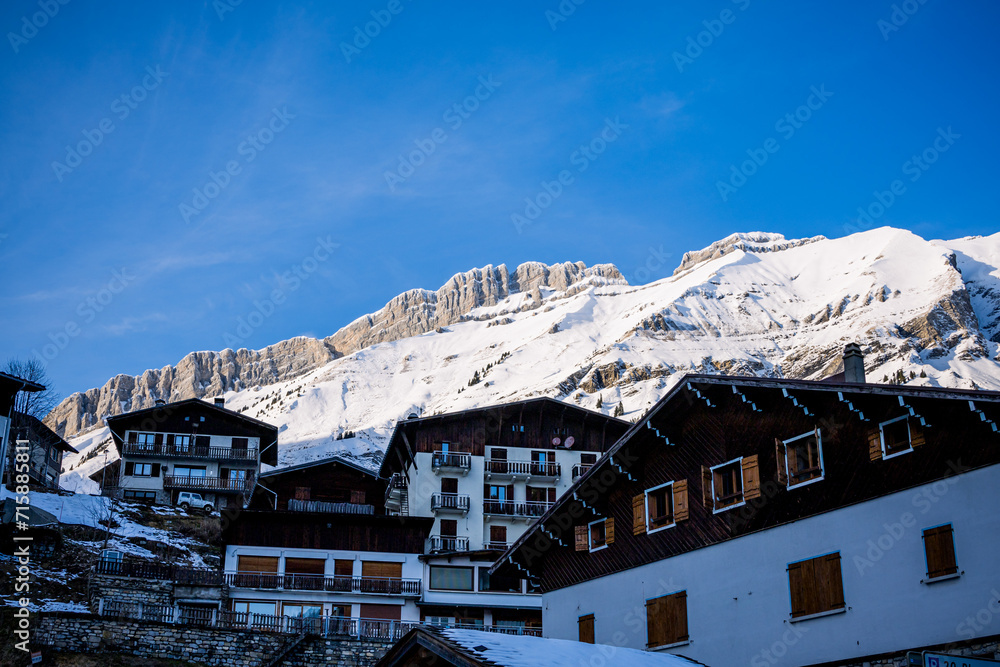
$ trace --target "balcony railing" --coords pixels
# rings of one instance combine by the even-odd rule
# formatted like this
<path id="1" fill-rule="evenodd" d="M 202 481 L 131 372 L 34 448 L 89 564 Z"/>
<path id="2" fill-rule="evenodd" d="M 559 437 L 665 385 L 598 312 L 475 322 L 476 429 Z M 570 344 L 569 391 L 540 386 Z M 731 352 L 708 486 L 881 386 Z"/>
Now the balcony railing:
<path id="1" fill-rule="evenodd" d="M 374 594 L 382 595 L 419 596 L 421 591 L 421 579 L 411 579 L 363 577 L 265 573 L 259 572 L 227 572 L 224 576 L 225 583 L 235 588 L 298 590 Z"/>
<path id="2" fill-rule="evenodd" d="M 245 493 L 249 492 L 254 486 L 253 476 L 249 475 L 243 479 L 235 479 L 204 476 L 188 476 L 166 475 L 164 479 L 164 488 L 199 490 L 218 492 Z"/>
<path id="3" fill-rule="evenodd" d="M 249 461 L 254 463 L 257 459 L 257 448 L 239 448 L 200 446 L 153 445 L 139 443 L 125 443 L 123 450 L 123 455 L 132 456 L 146 456 L 158 458 L 171 458 Z"/>
<path id="4" fill-rule="evenodd" d="M 198 627 L 210 627 L 233 630 L 249 630 L 297 635 L 308 634 L 326 637 L 348 637 L 396 641 L 415 627 L 446 627 L 438 625 L 431 626 L 417 621 L 402 621 L 331 616 L 305 617 L 278 616 L 245 612 L 214 610 L 205 611 L 121 601 L 109 598 L 99 598 L 97 616 L 159 622 Z M 447 627 L 466 628 L 506 634 L 541 636 L 543 630 L 537 626 L 503 625 L 486 626 L 476 625 L 453 625 Z"/>
<path id="5" fill-rule="evenodd" d="M 459 452 L 449 452 L 435 451 L 432 455 L 432 469 L 437 470 L 443 468 L 447 468 L 456 469 L 467 472 L 471 466 L 471 454 Z"/>
<path id="6" fill-rule="evenodd" d="M 588 471 L 595 464 L 585 464 L 579 463 L 573 465 L 572 470 L 572 476 L 574 480 L 580 477 Z"/>
<path id="7" fill-rule="evenodd" d="M 509 548 L 510 544 L 506 542 L 489 541 L 485 545 L 485 550 L 505 551 Z"/>
<path id="8" fill-rule="evenodd" d="M 215 569 L 199 568 L 194 568 L 161 563 L 126 560 L 106 560 L 102 559 L 95 564 L 94 569 L 95 574 L 139 578 L 149 580 L 156 580 L 173 581 L 178 584 L 185 585 L 197 585 L 216 586 L 222 584 L 222 573 Z"/>
<path id="9" fill-rule="evenodd" d="M 504 500 L 492 500 L 488 499 L 483 501 L 483 511 L 484 515 L 493 515 L 523 517 L 541 517 L 554 503 L 530 501 L 524 502 L 519 502 Z"/>
<path id="10" fill-rule="evenodd" d="M 534 477 L 558 478 L 561 473 L 561 464 L 554 462 L 527 461 L 499 459 L 488 459 L 486 463 L 486 472 L 488 477 L 523 477 L 527 478 Z"/>
<path id="11" fill-rule="evenodd" d="M 431 507 L 432 511 L 454 511 L 466 513 L 470 510 L 470 496 L 466 494 L 448 493 L 433 493 L 431 501 Z"/>
<path id="12" fill-rule="evenodd" d="M 469 537 L 431 535 L 430 540 L 430 548 L 432 552 L 460 552 L 469 550 Z"/>

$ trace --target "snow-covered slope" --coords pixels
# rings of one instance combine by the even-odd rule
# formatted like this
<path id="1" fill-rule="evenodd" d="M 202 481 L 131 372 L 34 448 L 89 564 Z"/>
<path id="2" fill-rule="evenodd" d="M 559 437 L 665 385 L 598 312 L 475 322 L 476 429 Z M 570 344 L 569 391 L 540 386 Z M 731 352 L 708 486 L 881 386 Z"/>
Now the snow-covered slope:
<path id="1" fill-rule="evenodd" d="M 283 382 L 226 393 L 227 406 L 280 426 L 279 464 L 286 465 L 344 452 L 374 466 L 395 421 L 411 413 L 424 415 L 537 396 L 550 396 L 595 409 L 600 398 L 607 414 L 621 402 L 626 418 L 636 418 L 668 390 L 677 374 L 690 371 L 752 374 L 818 379 L 837 372 L 843 345 L 857 340 L 865 350 L 868 379 L 876 382 L 902 375 L 911 383 L 955 387 L 1000 389 L 1000 236 L 928 242 L 907 231 L 883 228 L 838 239 L 785 240 L 781 235 L 760 233 L 734 235 L 699 252 L 688 253 L 674 276 L 647 285 L 631 287 L 608 275 L 579 274 L 579 279 L 560 289 L 536 286 L 531 292 L 512 291 L 494 303 L 472 308 L 453 324 L 415 335 L 367 346 Z M 90 458 L 63 477 L 67 486 L 103 465 L 104 428 L 71 441 L 81 451 L 68 465 Z M 357 437 L 339 439 L 348 430 Z M 477 370 L 480 381 L 470 385 Z"/>

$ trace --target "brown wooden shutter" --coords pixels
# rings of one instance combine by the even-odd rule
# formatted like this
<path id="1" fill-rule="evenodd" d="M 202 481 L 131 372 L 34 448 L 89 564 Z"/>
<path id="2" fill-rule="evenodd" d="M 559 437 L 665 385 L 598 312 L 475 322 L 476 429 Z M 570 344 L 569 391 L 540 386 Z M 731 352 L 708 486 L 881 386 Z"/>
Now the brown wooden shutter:
<path id="1" fill-rule="evenodd" d="M 646 512 L 645 507 L 645 494 L 640 494 L 633 497 L 632 505 L 633 513 L 633 535 L 639 535 L 645 533 Z"/>
<path id="2" fill-rule="evenodd" d="M 667 634 L 666 638 L 668 643 L 676 643 L 689 640 L 688 629 L 688 623 L 686 605 L 686 591 L 682 591 L 667 597 L 666 602 Z"/>
<path id="3" fill-rule="evenodd" d="M 402 574 L 402 563 L 398 562 L 362 561 L 362 577 L 371 578 L 401 578 Z"/>
<path id="4" fill-rule="evenodd" d="M 924 530 L 923 535 L 927 567 L 927 578 L 932 578 L 954 574 L 958 571 L 954 546 L 953 529 L 952 524 Z"/>
<path id="5" fill-rule="evenodd" d="M 575 551 L 589 551 L 589 533 L 588 526 L 584 525 L 574 527 L 575 545 Z"/>
<path id="6" fill-rule="evenodd" d="M 595 644 L 594 628 L 594 614 L 589 614 L 584 616 L 580 616 L 578 619 L 579 641 L 583 643 Z"/>
<path id="7" fill-rule="evenodd" d="M 154 444 L 157 445 L 162 445 L 163 443 L 163 434 L 161 433 L 156 433 L 154 436 Z"/>
<path id="8" fill-rule="evenodd" d="M 362 603 L 360 606 L 360 617 L 364 619 L 393 620 L 397 621 L 401 619 L 401 605 L 374 604 L 368 604 Z"/>
<path id="9" fill-rule="evenodd" d="M 238 556 L 237 566 L 238 572 L 253 572 L 278 573 L 279 557 L 255 556 L 244 556 Z"/>
<path id="10" fill-rule="evenodd" d="M 515 485 L 511 484 L 507 486 L 507 496 L 506 500 L 509 502 L 514 500 L 514 486 Z"/>
<path id="11" fill-rule="evenodd" d="M 760 479 L 758 463 L 758 454 L 742 458 L 743 491 L 744 495 L 744 500 L 754 499 L 760 496 Z"/>
<path id="12" fill-rule="evenodd" d="M 547 498 L 549 503 L 554 503 L 556 500 L 556 489 L 551 487 L 547 491 Z"/>
<path id="13" fill-rule="evenodd" d="M 868 434 L 869 450 L 870 460 L 875 461 L 882 459 L 881 435 L 880 430 L 878 427 L 869 430 Z"/>
<path id="14" fill-rule="evenodd" d="M 325 559 L 301 558 L 290 558 L 286 557 L 285 564 L 285 574 L 292 574 L 315 575 L 325 575 Z"/>
<path id="15" fill-rule="evenodd" d="M 925 444 L 925 437 L 924 428 L 919 423 L 913 422 L 909 422 L 910 441 L 911 447 L 915 448 Z"/>
<path id="16" fill-rule="evenodd" d="M 841 568 L 841 557 L 839 553 L 835 553 L 788 565 L 789 585 L 793 618 L 845 608 Z"/>
<path id="17" fill-rule="evenodd" d="M 175 440 L 175 435 L 173 434 L 167 434 L 166 437 L 166 443 L 167 447 L 173 447 Z"/>
<path id="18" fill-rule="evenodd" d="M 714 510 L 714 501 L 712 495 L 712 472 L 708 467 L 703 465 L 701 468 L 702 472 L 702 489 L 703 503 L 706 508 L 710 510 Z"/>
<path id="19" fill-rule="evenodd" d="M 814 605 L 812 601 L 815 597 L 812 587 L 813 573 L 814 569 L 811 560 L 790 564 L 787 569 L 788 573 L 791 604 L 791 616 L 795 618 L 809 614 Z"/>
<path id="20" fill-rule="evenodd" d="M 667 621 L 665 611 L 665 599 L 661 597 L 646 601 L 647 629 L 647 647 L 650 648 L 665 645 L 667 634 Z"/>
<path id="21" fill-rule="evenodd" d="M 134 462 L 126 462 L 125 467 L 125 475 L 131 476 L 134 475 Z"/>
<path id="22" fill-rule="evenodd" d="M 160 477 L 160 463 L 153 463 L 151 466 L 151 477 Z"/>
<path id="23" fill-rule="evenodd" d="M 675 481 L 673 488 L 674 521 L 677 522 L 689 519 L 688 488 L 688 484 L 686 479 Z"/>
<path id="24" fill-rule="evenodd" d="M 781 439 L 775 438 L 776 454 L 777 482 L 783 485 L 787 485 L 786 454 L 786 448 L 784 443 Z"/>
<path id="25" fill-rule="evenodd" d="M 605 539 L 606 544 L 611 545 L 614 541 L 614 517 L 610 517 L 605 520 L 606 541 Z"/>
<path id="26" fill-rule="evenodd" d="M 822 611 L 845 608 L 845 604 L 841 568 L 841 556 L 839 552 L 822 557 L 822 572 L 819 564 L 817 564 L 817 572 L 818 582 L 821 593 L 821 601 Z"/>
<path id="27" fill-rule="evenodd" d="M 335 576 L 353 576 L 353 561 L 346 559 L 335 559 Z"/>
<path id="28" fill-rule="evenodd" d="M 138 432 L 132 431 L 130 431 L 129 434 L 128 442 L 131 443 L 137 443 L 138 441 Z"/>

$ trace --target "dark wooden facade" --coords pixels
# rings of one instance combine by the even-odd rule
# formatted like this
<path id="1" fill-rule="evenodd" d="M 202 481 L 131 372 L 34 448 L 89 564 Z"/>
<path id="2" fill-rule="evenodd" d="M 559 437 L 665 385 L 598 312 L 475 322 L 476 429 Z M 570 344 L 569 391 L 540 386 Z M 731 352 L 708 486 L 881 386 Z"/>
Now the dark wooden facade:
<path id="1" fill-rule="evenodd" d="M 126 431 L 141 431 L 159 433 L 192 434 L 194 440 L 200 435 L 221 435 L 239 437 L 254 437 L 260 439 L 260 462 L 270 465 L 277 465 L 277 443 L 278 429 L 274 426 L 199 399 L 185 400 L 114 416 L 107 420 L 115 446 L 121 455 L 123 444 L 123 437 Z"/>
<path id="2" fill-rule="evenodd" d="M 486 446 L 548 450 L 561 449 L 568 438 L 573 438 L 572 449 L 576 451 L 604 452 L 625 433 L 631 423 L 549 398 L 541 398 L 447 414 L 401 421 L 393 432 L 380 473 L 382 477 L 404 470 L 408 460 L 414 453 L 431 453 L 440 449 L 442 442 L 448 442 L 452 451 L 484 456 Z M 553 442 L 557 437 L 561 444 L 557 447 Z"/>
<path id="3" fill-rule="evenodd" d="M 423 553 L 425 541 L 433 524 L 433 518 L 370 516 L 321 513 L 246 510 L 239 513 L 223 531 L 223 543 L 227 545 L 255 546 L 304 549 L 343 550 L 402 553 Z"/>
<path id="4" fill-rule="evenodd" d="M 265 487 L 268 491 L 257 490 L 249 506 L 254 509 L 271 509 L 286 510 L 290 499 L 331 503 L 345 503 L 374 506 L 374 514 L 384 514 L 385 480 L 380 479 L 374 471 L 367 470 L 339 456 L 328 459 L 271 471 L 261 475 L 259 485 Z"/>
<path id="5" fill-rule="evenodd" d="M 1000 393 L 869 385 L 836 385 L 804 381 L 688 376 L 614 447 L 609 456 L 583 476 L 496 567 L 502 572 L 512 571 L 511 558 L 539 578 L 544 592 L 663 559 L 743 535 L 941 479 L 976 468 L 1000 463 L 1000 438 L 992 423 L 1000 424 Z M 716 513 L 704 503 L 705 468 L 756 455 L 761 494 L 739 507 Z M 687 480 L 688 517 L 668 530 L 633 535 L 633 499 L 661 483 Z M 825 472 L 822 480 L 790 489 L 782 482 L 776 439 L 785 440 L 819 428 Z M 881 422 L 912 413 L 910 420 L 923 439 L 911 452 L 885 459 L 869 445 Z M 618 528 L 613 546 L 594 552 L 574 550 L 572 529 L 600 517 L 612 517 Z M 539 532 L 538 524 L 564 537 L 562 547 Z"/>

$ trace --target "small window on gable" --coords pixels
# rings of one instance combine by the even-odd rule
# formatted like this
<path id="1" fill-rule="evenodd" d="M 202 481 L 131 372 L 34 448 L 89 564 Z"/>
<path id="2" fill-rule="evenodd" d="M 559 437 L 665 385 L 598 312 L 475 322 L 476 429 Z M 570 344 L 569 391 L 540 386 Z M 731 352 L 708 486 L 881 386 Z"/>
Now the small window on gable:
<path id="1" fill-rule="evenodd" d="M 606 535 L 606 519 L 601 519 L 588 524 L 589 534 L 589 547 L 590 551 L 594 551 L 603 548 L 607 546 Z"/>
<path id="2" fill-rule="evenodd" d="M 580 551 L 588 551 L 592 552 L 603 549 L 614 542 L 614 518 L 602 518 L 585 525 L 575 526 L 575 550 Z"/>
<path id="3" fill-rule="evenodd" d="M 820 429 L 811 431 L 783 441 L 779 441 L 779 453 L 783 453 L 783 461 L 779 460 L 779 464 L 784 464 L 784 475 L 788 488 L 792 488 L 823 479 L 824 473 L 821 436 Z"/>
<path id="4" fill-rule="evenodd" d="M 883 459 L 912 451 L 911 436 L 908 416 L 904 416 L 883 422 L 879 425 L 881 436 L 882 455 Z"/>
<path id="5" fill-rule="evenodd" d="M 927 569 L 927 580 L 933 580 L 959 574 L 956 559 L 952 523 L 923 530 L 923 536 Z"/>
<path id="6" fill-rule="evenodd" d="M 645 491 L 645 498 L 646 532 L 651 533 L 675 525 L 674 514 L 673 481 Z"/>
<path id="7" fill-rule="evenodd" d="M 719 511 L 742 504 L 744 500 L 740 458 L 733 461 L 711 468 L 711 476 L 710 480 L 712 491 L 713 511 Z"/>

